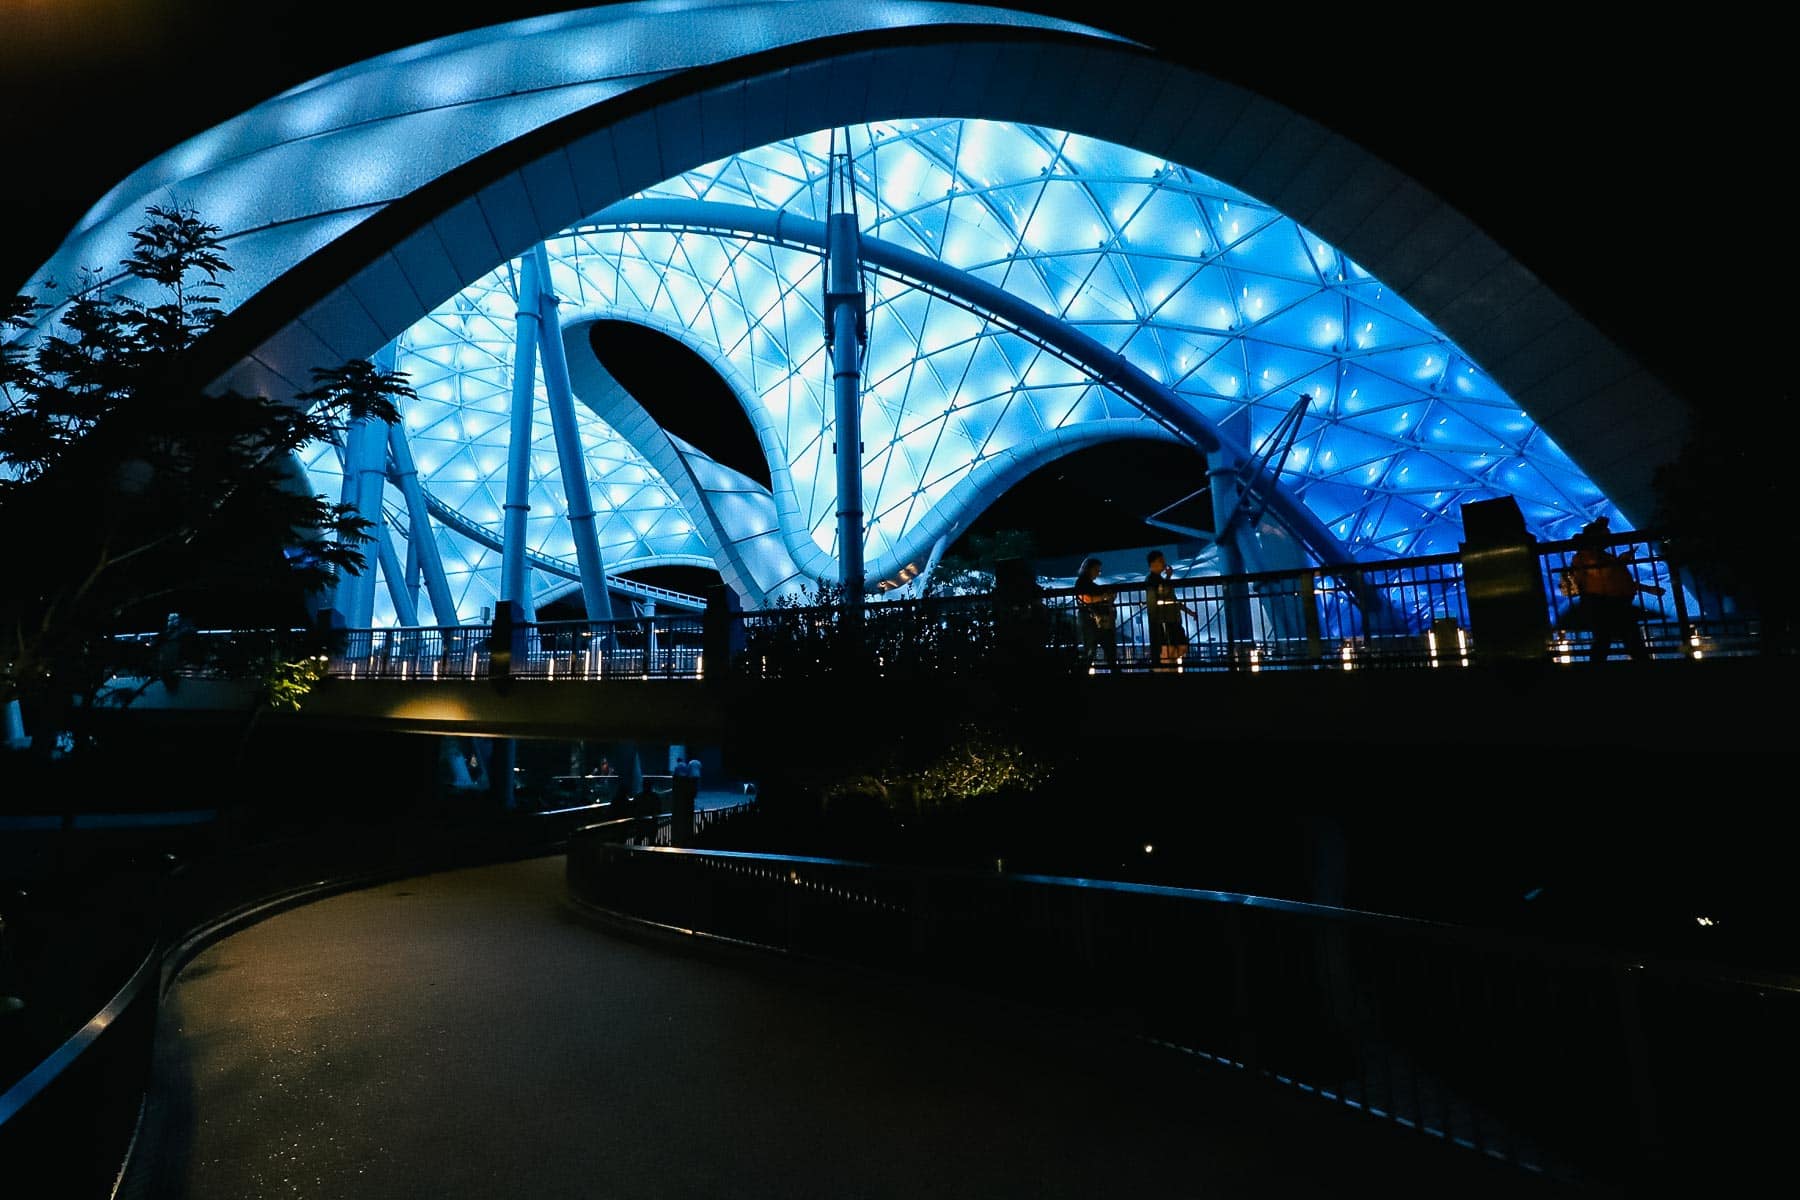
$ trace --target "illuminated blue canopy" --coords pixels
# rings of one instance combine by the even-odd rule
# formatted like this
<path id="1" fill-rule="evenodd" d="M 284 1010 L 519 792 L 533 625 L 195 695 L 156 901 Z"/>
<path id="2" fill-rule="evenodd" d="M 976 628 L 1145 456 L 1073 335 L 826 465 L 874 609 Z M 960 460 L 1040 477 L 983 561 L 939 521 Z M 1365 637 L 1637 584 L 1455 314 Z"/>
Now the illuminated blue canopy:
<path id="1" fill-rule="evenodd" d="M 610 572 L 663 564 L 714 565 L 752 603 L 836 571 L 833 418 L 817 240 L 833 134 L 853 152 L 870 305 L 862 409 L 865 551 L 871 581 L 905 574 L 1032 469 L 1084 445 L 1127 436 L 1182 441 L 1252 461 L 1304 397 L 1298 436 L 1269 492 L 1312 558 L 1371 559 L 1455 550 L 1463 502 L 1512 494 L 1538 537 L 1559 538 L 1601 513 L 1625 529 L 1647 493 L 1647 471 L 1679 425 L 1672 396 L 1451 210 L 1309 121 L 1094 30 L 1002 10 L 942 4 L 694 3 L 611 6 L 499 26 L 376 58 L 297 88 L 151 162 L 97 204 L 45 270 L 66 280 L 80 263 L 115 262 L 148 203 L 186 202 L 223 229 L 234 266 L 224 298 L 244 347 L 219 384 L 292 395 L 315 367 L 392 348 L 420 394 L 404 417 L 456 609 L 439 620 L 471 619 L 498 591 L 520 253 L 544 242 L 572 377 L 598 541 Z M 635 320 L 677 337 L 712 363 L 743 405 L 771 469 L 768 489 L 660 430 L 592 357 L 585 330 L 596 319 Z M 527 534 L 540 604 L 579 578 L 551 420 L 535 417 Z M 339 494 L 339 450 L 319 445 L 302 456 L 314 488 Z M 1631 435 L 1607 424 L 1630 389 Z M 1055 74 L 1105 86 L 1051 87 Z"/>

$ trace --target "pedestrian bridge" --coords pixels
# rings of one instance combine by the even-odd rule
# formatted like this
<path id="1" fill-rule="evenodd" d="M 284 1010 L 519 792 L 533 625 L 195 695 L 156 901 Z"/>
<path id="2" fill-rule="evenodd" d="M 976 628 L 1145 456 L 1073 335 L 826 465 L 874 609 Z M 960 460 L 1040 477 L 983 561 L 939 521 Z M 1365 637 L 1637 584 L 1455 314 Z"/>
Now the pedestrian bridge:
<path id="1" fill-rule="evenodd" d="M 173 689 L 153 687 L 132 706 L 135 712 L 249 712 L 264 703 L 255 665 L 278 660 L 316 680 L 294 711 L 270 711 L 265 719 L 410 732 L 517 738 L 637 737 L 699 742 L 886 723 L 912 712 L 1005 705 L 1041 714 L 1083 736 L 1151 737 L 1185 743 L 1340 743 L 1346 745 L 1573 745 L 1594 739 L 1640 745 L 1738 749 L 1780 743 L 1757 696 L 1793 670 L 1789 657 L 1763 654 L 1756 622 L 1697 584 L 1642 534 L 1615 539 L 1640 584 L 1639 619 L 1651 656 L 1630 662 L 1620 647 L 1596 648 L 1557 585 L 1574 543 L 1532 545 L 1527 554 L 1465 553 L 1383 563 L 1178 581 L 1190 645 L 1173 667 L 1152 662 L 1141 584 L 1117 585 L 1116 667 L 1091 662 L 1072 591 L 1033 586 L 984 594 L 876 601 L 856 608 L 794 605 L 736 612 L 719 592 L 707 608 L 616 620 L 317 631 L 192 633 L 176 649 L 185 665 Z"/>

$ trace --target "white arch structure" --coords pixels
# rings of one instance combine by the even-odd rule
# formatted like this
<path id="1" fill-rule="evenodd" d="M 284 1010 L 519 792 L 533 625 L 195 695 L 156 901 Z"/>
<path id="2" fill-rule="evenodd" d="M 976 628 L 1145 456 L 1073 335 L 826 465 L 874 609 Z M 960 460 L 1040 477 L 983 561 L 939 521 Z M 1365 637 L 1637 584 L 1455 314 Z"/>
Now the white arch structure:
<path id="1" fill-rule="evenodd" d="M 117 265 L 149 204 L 185 204 L 222 229 L 230 261 L 221 326 L 210 341 L 218 385 L 286 397 L 311 385 L 311 369 L 392 349 L 422 395 L 404 421 L 456 611 L 437 620 L 468 619 L 497 595 L 519 256 L 546 247 L 600 547 L 609 573 L 657 563 L 711 563 L 752 603 L 829 572 L 834 561 L 832 410 L 815 239 L 788 235 L 825 215 L 827 150 L 834 129 L 854 149 L 871 295 L 863 406 L 868 578 L 914 567 L 1028 471 L 1063 452 L 1112 437 L 1172 437 L 1243 465 L 1304 391 L 1308 416 L 1280 478 L 1265 485 L 1271 509 L 1317 558 L 1386 558 L 1455 548 L 1461 502 L 1511 493 L 1540 537 L 1560 537 L 1602 512 L 1627 528 L 1651 510 L 1650 473 L 1677 450 L 1686 414 L 1679 400 L 1456 210 L 1312 119 L 1100 30 L 1003 9 L 907 0 L 649 0 L 520 21 L 424 43 L 314 79 L 174 148 L 114 187 L 38 274 L 68 284 L 85 268 Z M 584 326 L 601 317 L 641 321 L 678 337 L 717 365 L 757 433 L 774 485 L 766 489 L 661 430 L 591 356 Z M 540 596 L 578 577 L 549 419 L 534 419 L 527 549 Z M 304 458 L 317 491 L 337 488 L 338 455 L 324 446 Z"/>

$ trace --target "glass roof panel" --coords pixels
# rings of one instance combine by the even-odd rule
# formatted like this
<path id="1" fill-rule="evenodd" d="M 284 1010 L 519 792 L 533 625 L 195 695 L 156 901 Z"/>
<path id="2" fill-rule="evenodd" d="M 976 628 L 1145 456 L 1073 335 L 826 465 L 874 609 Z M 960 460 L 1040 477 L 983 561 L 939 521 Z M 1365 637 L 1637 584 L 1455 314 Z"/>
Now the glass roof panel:
<path id="1" fill-rule="evenodd" d="M 1357 557 L 1375 559 L 1460 539 L 1458 503 L 1514 492 L 1542 537 L 1601 513 L 1628 524 L 1491 378 L 1400 296 L 1314 233 L 1229 184 L 1129 148 L 1050 129 L 994 121 L 891 121 L 839 131 L 834 145 L 853 150 L 863 236 L 931 257 L 950 274 L 933 285 L 869 270 L 863 442 L 870 577 L 927 552 L 934 503 L 989 504 L 984 463 L 996 456 L 1028 465 L 1061 451 L 1063 431 L 1086 422 L 1113 422 L 1122 435 L 1149 419 L 1136 401 L 1102 384 L 1107 364 L 1070 362 L 954 288 L 959 274 L 997 288 L 1117 352 L 1201 416 L 1257 447 L 1303 392 L 1314 399 L 1282 479 Z M 585 313 L 647 322 L 720 362 L 777 468 L 773 510 L 790 514 L 778 534 L 796 564 L 832 553 L 837 531 L 831 366 L 823 346 L 819 252 L 741 234 L 581 226 L 547 243 L 556 294 Z M 398 341 L 398 363 L 421 393 L 405 422 L 427 492 L 496 535 L 504 492 L 514 317 L 513 272 L 504 266 L 421 320 Z M 584 407 L 577 410 L 601 546 L 631 562 L 708 553 L 704 528 L 642 452 Z M 791 138 L 697 167 L 640 194 L 825 217 L 832 131 Z M 542 382 L 534 385 L 532 544 L 574 570 Z M 497 554 L 447 556 L 462 571 L 499 568 Z M 334 450 L 313 448 L 307 465 L 329 477 Z M 440 539 L 462 538 L 440 522 Z"/>

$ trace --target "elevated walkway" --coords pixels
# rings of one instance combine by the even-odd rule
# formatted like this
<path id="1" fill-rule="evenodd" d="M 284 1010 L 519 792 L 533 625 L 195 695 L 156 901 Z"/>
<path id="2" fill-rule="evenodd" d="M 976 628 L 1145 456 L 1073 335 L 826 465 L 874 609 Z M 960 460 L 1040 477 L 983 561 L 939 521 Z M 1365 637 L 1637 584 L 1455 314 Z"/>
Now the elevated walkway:
<path id="1" fill-rule="evenodd" d="M 156 1073 L 143 1132 L 117 1200 L 307 1195 L 346 1200 L 440 1197 L 939 1197 L 1321 1197 L 1372 1192 L 1405 1196 L 1518 1197 L 1572 1193 L 1512 1167 L 1290 1091 L 1266 1090 L 1188 1059 L 965 992 L 608 924 L 569 901 L 561 855 L 427 875 L 342 894 L 276 915 L 205 949 L 172 981 L 159 1020 Z"/>
<path id="2" fill-rule="evenodd" d="M 701 681 L 676 679 L 514 680 L 325 679 L 297 712 L 263 712 L 255 719 L 270 730 L 561 739 L 607 737 L 712 744 L 740 741 L 749 752 L 790 739 L 800 725 L 819 738 L 866 734 L 864 714 L 879 711 L 888 727 L 914 713 L 978 714 L 1000 706 L 1035 712 L 1085 738 L 1150 738 L 1161 744 L 1240 748 L 1253 744 L 1343 745 L 1457 753 L 1472 747 L 1579 750 L 1599 745 L 1669 752 L 1792 752 L 1786 712 L 1768 699 L 1800 688 L 1800 655 L 1748 656 L 1592 666 L 1502 665 L 1462 668 L 1163 675 L 1132 673 L 977 683 L 908 678 Z M 253 687 L 228 681 L 189 679 L 170 694 L 155 689 L 122 715 L 135 724 L 214 722 L 240 729 L 257 702 Z"/>

